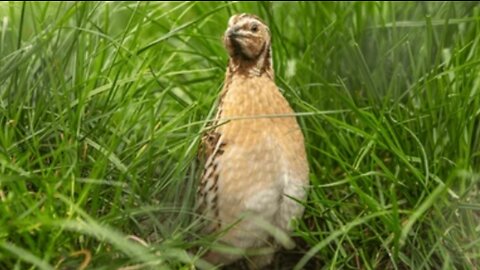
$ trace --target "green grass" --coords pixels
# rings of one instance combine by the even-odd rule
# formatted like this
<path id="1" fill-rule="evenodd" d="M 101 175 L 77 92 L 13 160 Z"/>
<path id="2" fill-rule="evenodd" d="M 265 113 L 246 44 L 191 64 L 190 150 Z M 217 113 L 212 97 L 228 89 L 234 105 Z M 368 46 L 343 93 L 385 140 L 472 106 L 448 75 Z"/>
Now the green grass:
<path id="1" fill-rule="evenodd" d="M 285 253 L 293 269 L 477 269 L 480 265 L 480 6 L 474 2 L 332 3 L 167 3 L 151 2 L 97 3 L 1 2 L 0 7 L 0 269 L 76 269 L 85 265 L 90 269 L 113 269 L 130 266 L 146 269 L 194 269 L 202 266 L 197 253 L 186 253 L 209 242 L 196 236 L 198 218 L 191 212 L 197 176 L 196 152 L 201 134 L 223 81 L 227 56 L 220 39 L 230 15 L 240 12 L 252 12 L 265 19 L 272 32 L 276 82 L 295 110 L 305 135 L 311 171 L 311 187 L 305 215 L 295 231 L 297 249 Z"/>

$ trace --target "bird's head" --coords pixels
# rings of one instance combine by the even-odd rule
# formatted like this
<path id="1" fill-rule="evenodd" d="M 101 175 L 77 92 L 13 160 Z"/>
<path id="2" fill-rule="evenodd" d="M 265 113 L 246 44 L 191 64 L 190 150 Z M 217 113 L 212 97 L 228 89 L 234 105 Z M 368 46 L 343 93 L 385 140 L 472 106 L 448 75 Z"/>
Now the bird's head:
<path id="1" fill-rule="evenodd" d="M 271 40 L 270 31 L 266 24 L 261 21 L 257 16 L 243 13 L 232 16 L 229 20 L 227 29 L 224 35 L 224 43 L 231 59 L 235 61 L 241 61 L 253 63 L 259 68 L 265 65 L 264 69 L 271 67 Z"/>

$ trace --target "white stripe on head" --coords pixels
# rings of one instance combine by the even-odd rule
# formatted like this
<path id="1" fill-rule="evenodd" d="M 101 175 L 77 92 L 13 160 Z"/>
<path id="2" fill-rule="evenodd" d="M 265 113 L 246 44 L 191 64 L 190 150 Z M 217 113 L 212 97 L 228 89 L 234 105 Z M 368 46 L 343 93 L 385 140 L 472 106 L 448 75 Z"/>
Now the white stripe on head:
<path id="1" fill-rule="evenodd" d="M 268 30 L 269 32 L 268 26 L 264 23 L 257 17 L 256 16 L 245 13 L 241 13 L 230 17 L 229 21 L 228 22 L 228 27 L 230 27 L 237 24 L 238 26 L 242 26 L 246 24 L 257 23 L 257 24 L 265 26 Z"/>

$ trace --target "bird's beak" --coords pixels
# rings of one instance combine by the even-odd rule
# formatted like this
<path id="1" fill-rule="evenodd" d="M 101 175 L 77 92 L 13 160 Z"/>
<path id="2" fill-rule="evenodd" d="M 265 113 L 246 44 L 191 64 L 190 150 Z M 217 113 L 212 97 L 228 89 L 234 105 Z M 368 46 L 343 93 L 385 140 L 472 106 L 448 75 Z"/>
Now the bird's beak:
<path id="1" fill-rule="evenodd" d="M 232 27 L 228 29 L 226 34 L 229 39 L 234 39 L 238 37 L 239 37 L 243 36 L 239 33 L 239 27 Z"/>

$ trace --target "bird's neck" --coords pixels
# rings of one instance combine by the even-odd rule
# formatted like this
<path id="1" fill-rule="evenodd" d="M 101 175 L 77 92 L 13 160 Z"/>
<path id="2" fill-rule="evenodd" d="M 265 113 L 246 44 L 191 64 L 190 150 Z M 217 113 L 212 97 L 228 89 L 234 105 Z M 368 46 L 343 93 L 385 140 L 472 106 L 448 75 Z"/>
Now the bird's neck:
<path id="1" fill-rule="evenodd" d="M 250 77 L 255 77 L 266 76 L 273 80 L 274 78 L 274 74 L 271 57 L 270 50 L 267 50 L 255 59 L 247 59 L 241 55 L 237 55 L 230 58 L 227 70 L 227 77 L 236 75 Z"/>

